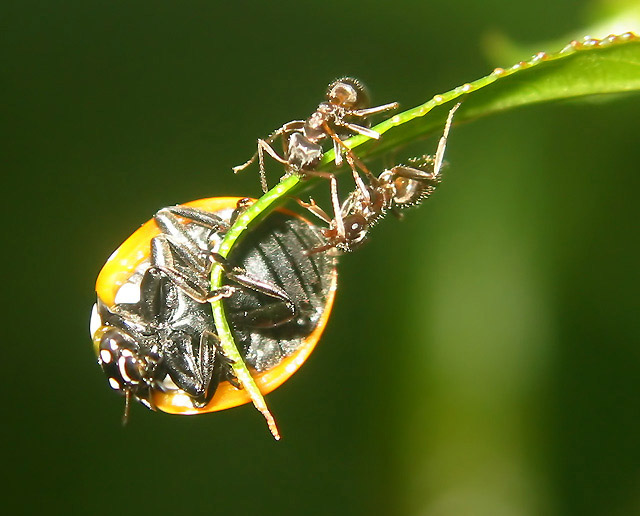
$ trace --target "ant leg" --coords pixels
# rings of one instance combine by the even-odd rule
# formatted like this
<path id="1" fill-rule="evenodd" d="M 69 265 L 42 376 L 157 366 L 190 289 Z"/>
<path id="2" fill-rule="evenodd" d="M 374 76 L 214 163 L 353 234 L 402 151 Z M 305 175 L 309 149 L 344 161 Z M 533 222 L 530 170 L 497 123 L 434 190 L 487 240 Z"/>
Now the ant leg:
<path id="1" fill-rule="evenodd" d="M 426 156 L 418 161 L 424 162 L 421 166 L 415 167 L 400 165 L 393 167 L 390 171 L 397 176 L 409 179 L 433 181 L 437 183 L 439 179 L 439 176 L 443 163 L 447 140 L 454 114 L 460 105 L 458 102 L 449 112 L 442 137 L 440 138 L 435 157 Z M 431 171 L 424 170 L 428 165 Z"/>
<path id="2" fill-rule="evenodd" d="M 341 166 L 343 161 L 342 154 L 343 150 L 339 143 L 337 141 L 333 140 L 333 147 L 335 158 L 334 156 L 334 161 L 336 166 Z"/>
<path id="3" fill-rule="evenodd" d="M 268 143 L 273 143 L 277 137 L 296 130 L 301 130 L 306 122 L 302 120 L 297 120 L 285 124 L 281 127 L 275 131 L 264 140 Z M 257 150 L 251 158 L 241 165 L 236 166 L 231 168 L 235 174 L 245 169 L 253 163 L 258 155 Z"/>
<path id="4" fill-rule="evenodd" d="M 369 190 L 360 176 L 355 169 L 352 168 L 352 173 L 354 181 L 364 200 L 364 202 L 369 203 L 371 202 L 371 195 Z"/>
<path id="5" fill-rule="evenodd" d="M 311 199 L 309 204 L 305 203 L 299 199 L 298 202 L 301 206 L 306 208 L 312 213 L 317 216 L 322 220 L 330 224 L 334 222 L 340 236 L 344 236 L 345 234 L 343 221 L 337 188 L 337 180 L 334 174 L 322 171 L 308 170 L 303 170 L 304 176 L 321 177 L 329 180 L 330 182 L 332 205 L 335 219 L 332 221 L 328 215 Z M 355 177 L 357 176 L 357 172 L 352 169 Z"/>
<path id="6" fill-rule="evenodd" d="M 345 234 L 344 221 L 342 215 L 341 207 L 338 194 L 337 187 L 337 181 L 335 177 L 336 176 L 332 176 L 330 181 L 331 193 L 331 200 L 334 213 L 334 220 L 336 228 L 338 234 L 341 238 L 345 238 L 346 232 Z"/>
<path id="7" fill-rule="evenodd" d="M 372 115 L 391 110 L 396 109 L 400 106 L 398 102 L 394 102 L 386 104 L 380 106 L 350 111 L 348 115 L 365 118 Z"/>
<path id="8" fill-rule="evenodd" d="M 289 164 L 288 161 L 280 157 L 266 140 L 258 139 L 258 156 L 260 172 L 260 176 L 261 186 L 264 193 L 268 192 L 268 185 L 266 179 L 266 172 L 264 164 L 264 154 L 265 150 L 273 159 L 286 166 Z"/>
<path id="9" fill-rule="evenodd" d="M 334 213 L 333 221 L 321 208 L 317 206 L 313 200 L 308 204 L 300 200 L 297 201 L 301 206 L 307 208 L 312 213 L 331 225 L 335 225 L 336 230 L 340 238 L 345 238 L 345 234 L 344 221 L 342 216 L 342 212 L 337 189 L 337 180 L 334 174 L 321 171 L 306 171 L 305 169 L 304 174 L 310 176 L 322 177 L 330 181 L 331 197 L 332 206 Z M 330 245 L 328 247 L 324 246 L 318 248 L 314 248 L 309 254 L 314 254 L 321 251 L 329 249 L 336 246 Z M 356 175 L 358 173 L 354 171 Z"/>
<path id="10" fill-rule="evenodd" d="M 306 209 L 327 224 L 331 224 L 332 220 L 324 210 L 319 206 L 317 204 L 314 200 L 310 198 L 310 202 L 306 203 L 299 199 L 295 199 L 298 204 L 302 207 Z"/>
<path id="11" fill-rule="evenodd" d="M 370 138 L 378 140 L 382 135 L 376 131 L 366 127 L 361 126 L 356 124 L 348 123 L 340 123 L 336 124 L 351 130 L 353 132 L 357 133 Z"/>
<path id="12" fill-rule="evenodd" d="M 345 156 L 354 174 L 357 174 L 356 165 L 363 171 L 372 185 L 377 185 L 378 181 L 370 171 L 357 157 L 353 152 L 339 137 L 326 122 L 322 125 L 327 134 L 331 137 L 334 142 L 345 150 Z"/>
<path id="13" fill-rule="evenodd" d="M 266 180 L 262 151 L 264 147 L 268 147 L 267 152 L 278 161 L 282 163 L 281 159 L 269 145 L 274 142 L 276 138 L 297 130 L 301 130 L 304 126 L 305 122 L 304 120 L 296 120 L 287 123 L 275 131 L 265 139 L 257 139 L 257 150 L 250 159 L 241 165 L 232 168 L 233 172 L 237 173 L 247 168 L 255 161 L 256 157 L 259 159 L 261 180 L 261 185 L 264 192 L 268 191 Z M 270 148 L 272 152 L 268 152 Z M 283 164 L 287 164 L 286 160 Z"/>
<path id="14" fill-rule="evenodd" d="M 310 256 L 321 252 L 328 251 L 336 247 L 335 246 L 335 245 L 329 243 L 321 246 L 316 247 L 312 249 L 308 250 L 305 251 L 305 255 Z"/>
<path id="15" fill-rule="evenodd" d="M 363 118 L 389 110 L 395 109 L 400 105 L 396 102 L 375 107 L 351 111 L 348 114 L 352 116 Z M 376 140 L 381 137 L 380 133 L 367 127 L 343 121 L 337 121 L 336 125 L 344 127 L 351 131 Z"/>
<path id="16" fill-rule="evenodd" d="M 397 165 L 390 169 L 390 173 L 391 172 L 397 176 L 409 179 L 420 180 L 426 180 L 431 181 L 438 182 L 438 175 L 433 171 L 428 172 L 423 170 L 419 168 L 415 168 L 403 165 Z M 428 163 L 431 168 L 432 163 Z"/>

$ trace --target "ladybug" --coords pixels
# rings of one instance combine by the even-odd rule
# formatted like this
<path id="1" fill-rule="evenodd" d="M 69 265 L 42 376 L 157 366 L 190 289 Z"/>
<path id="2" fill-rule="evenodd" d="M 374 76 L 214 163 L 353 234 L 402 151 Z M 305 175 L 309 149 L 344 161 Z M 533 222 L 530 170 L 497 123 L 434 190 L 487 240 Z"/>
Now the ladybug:
<path id="1" fill-rule="evenodd" d="M 334 259 L 329 253 L 310 253 L 326 242 L 319 229 L 300 216 L 282 209 L 275 211 L 235 246 L 227 259 L 215 254 L 225 232 L 248 201 L 244 199 L 224 197 L 202 199 L 160 210 L 128 238 L 111 256 L 98 275 L 96 286 L 97 300 L 92 312 L 90 331 L 98 361 L 112 388 L 126 397 L 125 419 L 132 397 L 150 409 L 179 414 L 198 414 L 230 408 L 252 401 L 233 375 L 230 360 L 221 352 L 209 301 L 224 297 L 225 311 L 238 349 L 263 394 L 270 392 L 286 381 L 306 360 L 316 345 L 328 320 L 335 294 L 337 277 Z M 227 280 L 220 289 L 210 292 L 209 273 L 214 263 L 222 264 Z"/>

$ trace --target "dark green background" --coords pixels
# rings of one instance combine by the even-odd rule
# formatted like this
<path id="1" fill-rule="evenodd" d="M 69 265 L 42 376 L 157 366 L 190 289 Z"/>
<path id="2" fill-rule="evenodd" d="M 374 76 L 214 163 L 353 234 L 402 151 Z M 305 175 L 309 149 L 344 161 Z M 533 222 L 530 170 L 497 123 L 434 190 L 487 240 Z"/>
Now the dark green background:
<path id="1" fill-rule="evenodd" d="M 537 1 L 528 5 L 501 1 L 401 2 L 116 2 L 15 2 L 2 6 L 1 29 L 4 136 L 2 157 L 5 207 L 3 361 L 4 418 L 2 502 L 16 513 L 73 514 L 188 514 L 629 515 L 640 509 L 640 349 L 638 340 L 639 98 L 532 107 L 453 128 L 445 181 L 427 205 L 408 214 L 405 221 L 385 220 L 364 249 L 341 260 L 339 293 L 333 316 L 317 351 L 297 375 L 267 399 L 284 434 L 282 442 L 273 442 L 260 415 L 249 406 L 200 417 L 169 416 L 134 407 L 129 427 L 121 428 L 122 400 L 111 391 L 95 362 L 87 328 L 95 277 L 113 248 L 160 207 L 207 196 L 260 194 L 255 169 L 234 177 L 229 169 L 252 154 L 255 140 L 288 120 L 309 115 L 331 79 L 347 74 L 363 79 L 379 103 L 398 100 L 405 109 L 510 62 L 489 63 L 481 45 L 492 31 L 526 44 L 564 36 L 584 22 L 581 2 Z M 420 144 L 416 153 L 433 152 L 436 138 Z M 322 200 L 324 186 L 313 193 Z"/>

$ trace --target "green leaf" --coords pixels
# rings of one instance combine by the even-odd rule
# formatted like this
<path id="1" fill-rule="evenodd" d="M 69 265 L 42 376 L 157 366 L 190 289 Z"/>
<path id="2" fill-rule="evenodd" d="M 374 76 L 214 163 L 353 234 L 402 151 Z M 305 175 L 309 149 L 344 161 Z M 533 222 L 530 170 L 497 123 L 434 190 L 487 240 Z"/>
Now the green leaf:
<path id="1" fill-rule="evenodd" d="M 442 127 L 448 109 L 438 110 L 428 118 L 424 116 L 442 104 L 450 104 L 454 99 L 463 100 L 463 104 L 456 114 L 455 124 L 513 108 L 532 104 L 597 95 L 626 93 L 640 91 L 640 38 L 631 32 L 618 36 L 610 36 L 602 40 L 573 41 L 559 52 L 551 54 L 540 52 L 527 61 L 520 62 L 506 69 L 498 68 L 485 77 L 438 95 L 417 107 L 399 114 L 376 126 L 375 130 L 386 134 L 374 146 L 362 136 L 353 137 L 346 142 L 352 149 L 366 143 L 357 154 L 362 158 L 381 154 Z M 324 162 L 329 163 L 333 158 L 333 151 L 325 154 Z"/>

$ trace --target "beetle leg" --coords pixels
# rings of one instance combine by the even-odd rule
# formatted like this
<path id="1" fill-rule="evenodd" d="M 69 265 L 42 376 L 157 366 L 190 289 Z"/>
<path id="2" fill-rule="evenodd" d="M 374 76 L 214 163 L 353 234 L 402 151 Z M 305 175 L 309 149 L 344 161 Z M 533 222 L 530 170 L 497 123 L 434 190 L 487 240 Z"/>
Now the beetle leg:
<path id="1" fill-rule="evenodd" d="M 206 267 L 206 258 L 197 256 L 187 247 L 175 242 L 170 236 L 162 234 L 152 238 L 151 243 L 151 264 L 160 267 L 167 269 L 177 269 L 180 263 L 183 269 L 188 270 L 204 271 Z M 206 252 L 202 251 L 203 255 Z"/>
<path id="2" fill-rule="evenodd" d="M 207 257 L 207 251 L 200 250 L 200 256 L 197 256 L 185 246 L 177 245 L 168 235 L 158 235 L 151 240 L 151 260 L 152 266 L 159 268 L 168 275 L 177 283 L 179 287 L 183 288 L 183 284 L 190 285 L 201 291 L 206 290 L 207 281 L 206 276 L 208 268 Z"/>
<path id="3" fill-rule="evenodd" d="M 228 314 L 230 321 L 236 322 L 244 327 L 249 327 L 255 329 L 265 329 L 276 328 L 290 322 L 297 317 L 296 326 L 298 327 L 308 321 L 313 312 L 313 308 L 309 302 L 301 301 L 298 309 L 298 313 L 293 313 L 288 309 L 284 303 L 270 303 L 251 310 L 236 313 L 230 312 Z"/>
<path id="4" fill-rule="evenodd" d="M 203 407 L 209 400 L 218 384 L 213 385 L 213 381 L 218 381 L 214 376 L 214 370 L 216 366 L 216 354 L 218 339 L 212 332 L 202 332 L 196 349 L 191 337 L 182 331 L 174 331 L 169 338 L 170 345 L 165 345 L 164 354 L 165 363 L 170 377 L 177 386 L 188 394 L 196 407 Z"/>
<path id="5" fill-rule="evenodd" d="M 277 285 L 259 280 L 248 275 L 243 269 L 230 267 L 225 259 L 213 252 L 201 250 L 200 256 L 196 256 L 190 249 L 201 249 L 189 235 L 174 213 L 187 218 L 197 224 L 212 229 L 221 226 L 222 219 L 205 211 L 186 207 L 175 207 L 158 211 L 161 228 L 166 233 L 152 238 L 152 264 L 164 273 L 183 291 L 198 302 L 204 303 L 231 296 L 237 289 L 231 286 L 223 286 L 213 291 L 208 290 L 208 278 L 214 263 L 221 263 L 228 278 L 242 285 L 283 301 L 291 312 L 295 314 L 295 306 L 286 292 Z M 185 266 L 179 264 L 184 262 Z"/>
<path id="6" fill-rule="evenodd" d="M 161 209 L 154 215 L 154 219 L 163 234 L 152 239 L 152 259 L 156 259 L 153 253 L 160 250 L 162 252 L 156 256 L 163 259 L 163 265 L 167 261 L 170 250 L 153 247 L 157 244 L 163 248 L 164 243 L 153 243 L 157 240 L 163 240 L 163 236 L 173 244 L 173 249 L 183 249 L 182 257 L 187 260 L 188 264 L 196 266 L 201 270 L 203 266 L 203 262 L 196 257 L 191 250 L 201 248 L 197 241 L 191 236 L 183 224 L 173 212 L 175 207 Z M 207 223 L 200 223 L 201 226 L 212 229 Z M 200 222 L 195 219 L 191 219 L 195 222 Z"/>
<path id="7" fill-rule="evenodd" d="M 160 265 L 155 265 L 147 270 L 150 271 L 158 271 L 171 280 L 173 284 L 191 298 L 201 303 L 209 302 L 233 295 L 237 288 L 230 286 L 223 286 L 215 290 L 208 290 L 208 284 L 207 277 L 203 272 L 202 276 L 189 274 L 190 269 L 186 268 L 178 268 L 174 266 Z M 160 295 L 167 296 L 164 292 Z M 160 307 L 164 304 L 160 302 Z"/>
<path id="8" fill-rule="evenodd" d="M 173 280 L 171 277 L 158 267 L 149 267 L 145 272 L 142 278 L 140 286 L 140 292 L 139 309 L 143 320 L 151 320 L 157 323 L 166 321 L 170 316 L 176 302 L 175 294 L 171 295 L 169 283 Z"/>
<path id="9" fill-rule="evenodd" d="M 201 303 L 204 303 L 216 301 L 222 298 L 229 298 L 235 293 L 237 289 L 231 286 L 223 286 L 214 290 L 210 290 L 200 285 L 194 286 L 189 283 L 189 279 L 177 270 L 167 269 L 161 269 L 183 292 L 193 299 Z"/>
<path id="10" fill-rule="evenodd" d="M 226 232 L 229 228 L 229 223 L 220 217 L 210 212 L 196 208 L 180 205 L 168 207 L 162 209 L 157 213 L 155 219 L 159 214 L 167 212 L 195 222 L 202 226 L 217 232 Z M 180 231 L 180 227 L 178 230 L 182 235 L 185 230 Z M 175 224 L 175 219 L 170 222 Z"/>
<path id="11" fill-rule="evenodd" d="M 219 370 L 218 377 L 220 381 L 226 380 L 237 389 L 243 389 L 242 385 L 236 377 L 232 366 L 236 362 L 227 356 L 219 345 L 219 339 L 216 334 L 211 333 L 218 343 L 216 351 L 216 358 Z M 209 331 L 204 333 L 210 333 Z"/>
<path id="12" fill-rule="evenodd" d="M 234 267 L 230 266 L 226 259 L 216 253 L 210 253 L 212 265 L 214 262 L 222 266 L 226 276 L 231 280 L 241 285 L 266 295 L 284 302 L 288 309 L 295 315 L 296 309 L 294 304 L 290 297 L 285 290 L 273 283 L 264 281 L 247 274 L 245 270 L 239 267 Z"/>
<path id="13" fill-rule="evenodd" d="M 296 308 L 293 302 L 285 290 L 274 284 L 269 282 L 265 282 L 246 274 L 246 272 L 242 268 L 235 267 L 231 272 L 227 272 L 227 277 L 232 280 L 244 286 L 284 302 L 293 315 L 296 313 Z"/>

